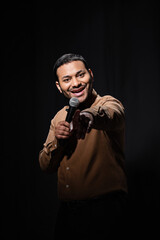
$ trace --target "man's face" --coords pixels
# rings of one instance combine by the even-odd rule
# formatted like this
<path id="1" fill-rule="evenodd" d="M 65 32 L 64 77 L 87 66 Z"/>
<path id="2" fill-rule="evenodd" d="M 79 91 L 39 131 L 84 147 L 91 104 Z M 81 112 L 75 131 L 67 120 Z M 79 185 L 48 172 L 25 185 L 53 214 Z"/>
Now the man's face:
<path id="1" fill-rule="evenodd" d="M 57 74 L 59 81 L 56 82 L 56 85 L 59 91 L 62 93 L 68 98 L 77 97 L 80 102 L 81 103 L 85 102 L 89 94 L 91 93 L 92 89 L 93 78 L 93 74 L 91 70 L 87 70 L 83 62 L 81 61 L 72 61 L 72 62 L 64 64 L 57 69 Z"/>

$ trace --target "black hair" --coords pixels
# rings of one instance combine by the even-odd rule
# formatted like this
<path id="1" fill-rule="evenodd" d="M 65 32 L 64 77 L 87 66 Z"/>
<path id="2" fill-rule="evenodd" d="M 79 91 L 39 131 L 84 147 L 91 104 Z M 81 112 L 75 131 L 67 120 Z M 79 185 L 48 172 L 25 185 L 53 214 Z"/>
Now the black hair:
<path id="1" fill-rule="evenodd" d="M 57 73 L 57 69 L 64 64 L 69 63 L 73 61 L 82 61 L 84 64 L 87 70 L 89 69 L 88 65 L 86 61 L 83 56 L 79 55 L 80 54 L 68 53 L 70 54 L 65 54 L 63 55 L 59 58 L 57 60 L 54 65 L 53 70 L 54 76 L 56 80 L 58 80 Z"/>

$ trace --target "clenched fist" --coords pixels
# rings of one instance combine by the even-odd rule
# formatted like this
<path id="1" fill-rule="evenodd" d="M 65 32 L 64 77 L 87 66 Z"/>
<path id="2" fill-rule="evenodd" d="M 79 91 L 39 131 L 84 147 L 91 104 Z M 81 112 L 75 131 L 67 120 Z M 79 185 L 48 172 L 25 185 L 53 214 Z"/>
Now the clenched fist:
<path id="1" fill-rule="evenodd" d="M 77 139 L 84 139 L 86 134 L 90 132 L 92 128 L 94 119 L 92 114 L 87 112 L 80 112 L 80 110 L 77 110 L 74 115 L 73 119 L 71 123 L 71 129 L 73 126 L 73 131 L 75 131 Z"/>
<path id="2" fill-rule="evenodd" d="M 70 127 L 70 123 L 69 123 L 66 121 L 60 121 L 55 128 L 55 136 L 58 140 L 63 139 L 67 139 L 69 138 L 71 134 Z"/>

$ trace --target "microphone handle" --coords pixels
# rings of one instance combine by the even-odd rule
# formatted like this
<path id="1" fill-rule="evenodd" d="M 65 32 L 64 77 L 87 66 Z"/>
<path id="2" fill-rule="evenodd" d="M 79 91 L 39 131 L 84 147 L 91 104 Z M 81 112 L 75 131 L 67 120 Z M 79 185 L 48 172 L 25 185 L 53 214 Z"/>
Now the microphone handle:
<path id="1" fill-rule="evenodd" d="M 72 107 L 70 106 L 68 110 L 68 111 L 65 121 L 67 121 L 69 124 L 72 120 L 72 118 L 76 110 L 76 107 Z"/>
<path id="2" fill-rule="evenodd" d="M 67 121 L 69 124 L 72 120 L 72 118 L 76 110 L 76 107 L 72 107 L 70 106 L 68 110 L 67 115 L 65 121 Z M 60 139 L 59 142 L 60 145 L 62 146 L 66 145 L 64 144 L 67 143 L 67 139 Z"/>

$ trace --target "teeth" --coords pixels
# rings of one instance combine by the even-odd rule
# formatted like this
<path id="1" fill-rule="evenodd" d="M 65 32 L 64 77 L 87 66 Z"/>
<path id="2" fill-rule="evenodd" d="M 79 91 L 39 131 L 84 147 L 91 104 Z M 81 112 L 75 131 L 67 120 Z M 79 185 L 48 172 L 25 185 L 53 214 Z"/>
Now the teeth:
<path id="1" fill-rule="evenodd" d="M 81 90 L 79 91 L 74 91 L 74 93 L 78 93 L 82 91 Z"/>
<path id="2" fill-rule="evenodd" d="M 85 87 L 82 88 L 77 90 L 73 90 L 72 93 L 77 93 L 81 92 L 84 88 Z"/>

